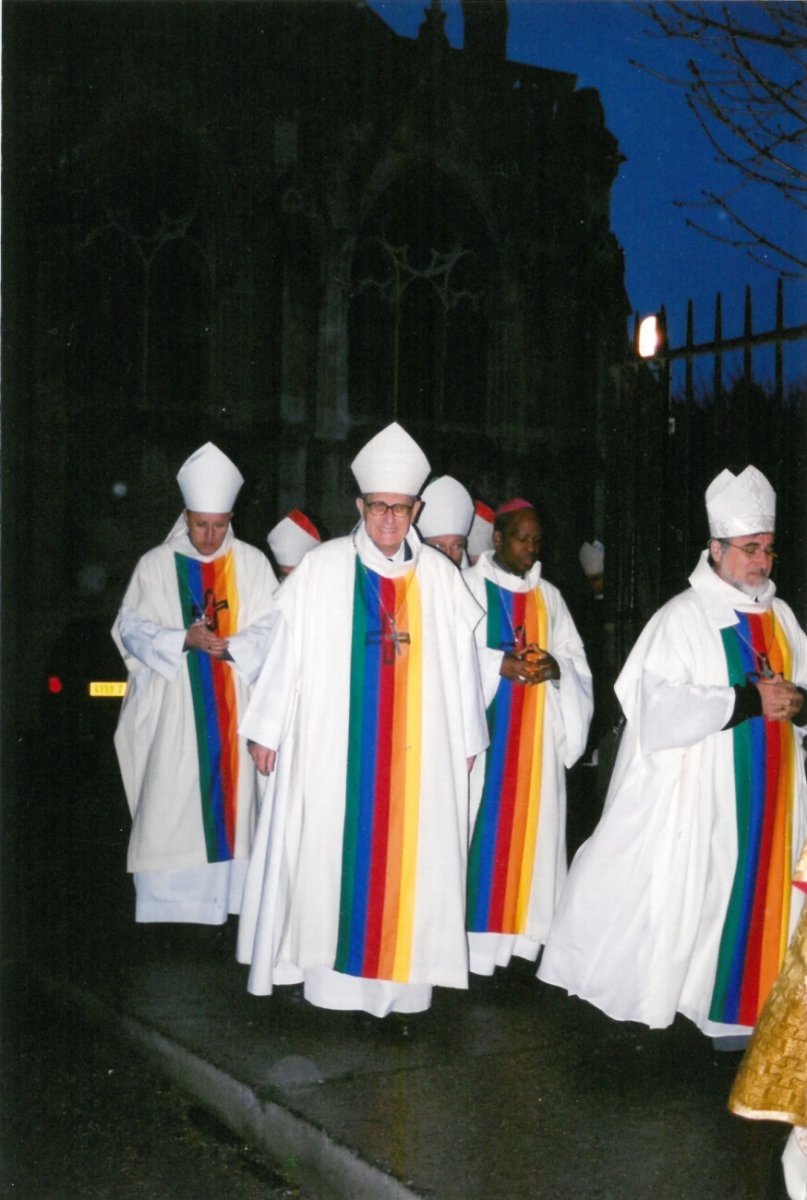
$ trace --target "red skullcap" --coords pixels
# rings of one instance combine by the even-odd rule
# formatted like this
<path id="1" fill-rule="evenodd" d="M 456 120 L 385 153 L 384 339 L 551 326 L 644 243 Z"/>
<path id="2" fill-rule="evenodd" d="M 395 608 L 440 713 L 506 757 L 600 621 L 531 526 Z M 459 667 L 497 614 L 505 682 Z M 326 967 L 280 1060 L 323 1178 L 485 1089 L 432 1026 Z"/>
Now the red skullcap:
<path id="1" fill-rule="evenodd" d="M 527 509 L 534 510 L 534 505 L 525 499 L 521 498 L 515 498 L 506 502 L 499 506 L 495 513 L 495 518 L 511 512 Z"/>

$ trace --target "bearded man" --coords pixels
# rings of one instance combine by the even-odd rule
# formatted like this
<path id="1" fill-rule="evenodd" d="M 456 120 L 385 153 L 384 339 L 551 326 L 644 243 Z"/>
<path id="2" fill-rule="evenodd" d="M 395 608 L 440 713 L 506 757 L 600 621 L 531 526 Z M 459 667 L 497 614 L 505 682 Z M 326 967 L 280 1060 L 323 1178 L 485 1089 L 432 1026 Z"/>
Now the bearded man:
<path id="1" fill-rule="evenodd" d="M 751 1031 L 776 977 L 800 907 L 791 893 L 792 869 L 804 840 L 807 786 L 799 752 L 806 712 L 807 638 L 770 578 L 775 556 L 775 494 L 768 480 L 752 465 L 738 475 L 724 469 L 705 491 L 710 539 L 684 591 L 659 610 L 643 630 L 614 687 L 627 720 L 600 824 L 574 860 L 538 976 L 587 999 L 612 1017 L 664 1028 L 680 1011 L 724 1048 L 735 1048 Z"/>

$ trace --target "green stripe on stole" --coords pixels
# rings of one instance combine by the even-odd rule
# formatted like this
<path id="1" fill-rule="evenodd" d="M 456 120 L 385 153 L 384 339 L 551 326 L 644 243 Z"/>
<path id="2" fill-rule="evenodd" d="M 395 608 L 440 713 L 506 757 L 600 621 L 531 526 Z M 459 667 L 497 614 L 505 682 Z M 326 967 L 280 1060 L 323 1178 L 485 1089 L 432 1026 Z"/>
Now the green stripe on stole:
<path id="1" fill-rule="evenodd" d="M 206 729 L 206 715 L 203 683 L 201 677 L 198 654 L 190 651 L 186 656 L 194 716 L 195 738 L 199 771 L 199 785 L 201 800 L 200 811 L 208 861 L 217 861 L 217 843 L 213 812 L 209 800 L 211 788 L 211 764 L 207 738 L 199 732 Z M 193 622 L 192 598 L 188 572 L 189 559 L 182 554 L 174 553 L 184 628 L 189 629 Z"/>
<path id="2" fill-rule="evenodd" d="M 351 657 L 349 727 L 346 786 L 346 802 L 343 835 L 341 888 L 338 945 L 349 946 L 352 924 L 358 832 L 358 815 L 362 761 L 363 702 L 367 627 L 367 609 L 362 592 L 362 575 L 355 560 Z M 336 969 L 341 969 L 337 962 Z"/>

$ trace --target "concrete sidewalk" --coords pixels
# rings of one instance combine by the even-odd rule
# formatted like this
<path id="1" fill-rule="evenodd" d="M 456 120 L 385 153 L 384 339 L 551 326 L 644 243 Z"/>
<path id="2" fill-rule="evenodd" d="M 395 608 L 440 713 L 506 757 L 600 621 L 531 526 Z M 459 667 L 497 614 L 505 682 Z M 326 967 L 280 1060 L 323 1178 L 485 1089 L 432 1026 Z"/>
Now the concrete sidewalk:
<path id="1" fill-rule="evenodd" d="M 614 1023 L 584 1004 L 539 983 L 521 963 L 489 980 L 475 980 L 467 993 L 437 990 L 432 1011 L 396 1024 L 362 1015 L 316 1010 L 299 998 L 298 989 L 280 989 L 270 998 L 254 998 L 246 992 L 247 971 L 232 958 L 232 935 L 206 930 L 170 931 L 161 941 L 153 929 L 128 927 L 127 937 L 104 945 L 61 936 L 54 926 L 35 956 L 37 973 L 55 999 L 77 1005 L 89 1019 L 110 1025 L 248 1144 L 266 1154 L 311 1197 L 381 1200 L 428 1196 L 451 1200 L 508 1200 L 526 1197 L 553 1200 L 673 1200 L 729 1197 L 733 1200 L 775 1200 L 778 1163 L 787 1127 L 744 1122 L 728 1114 L 724 1105 L 740 1055 L 713 1053 L 710 1042 L 682 1019 L 666 1032 Z"/>

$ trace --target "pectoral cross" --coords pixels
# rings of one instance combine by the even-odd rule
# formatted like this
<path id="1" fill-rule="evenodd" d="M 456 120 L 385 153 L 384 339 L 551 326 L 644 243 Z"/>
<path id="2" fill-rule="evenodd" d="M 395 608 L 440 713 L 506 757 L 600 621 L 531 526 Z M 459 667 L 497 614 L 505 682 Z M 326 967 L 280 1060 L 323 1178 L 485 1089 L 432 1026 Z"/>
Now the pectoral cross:
<path id="1" fill-rule="evenodd" d="M 398 630 L 395 618 L 384 612 L 382 620 L 382 630 L 369 632 L 365 640 L 367 645 L 383 645 L 383 663 L 388 666 L 394 664 L 396 655 L 400 656 L 402 652 L 401 646 L 410 644 L 410 636 L 407 632 Z M 388 624 L 388 631 L 383 627 Z"/>
<path id="2" fill-rule="evenodd" d="M 523 652 L 526 647 L 526 630 L 523 624 L 512 628 L 513 638 L 511 641 L 502 641 L 499 646 L 501 650 L 513 652 L 518 654 Z"/>
<path id="3" fill-rule="evenodd" d="M 192 617 L 194 622 L 204 620 L 210 630 L 214 632 L 218 631 L 218 612 L 229 607 L 227 598 L 216 601 L 213 589 L 206 589 L 201 608 L 197 604 L 192 604 Z"/>

